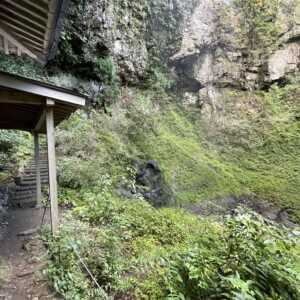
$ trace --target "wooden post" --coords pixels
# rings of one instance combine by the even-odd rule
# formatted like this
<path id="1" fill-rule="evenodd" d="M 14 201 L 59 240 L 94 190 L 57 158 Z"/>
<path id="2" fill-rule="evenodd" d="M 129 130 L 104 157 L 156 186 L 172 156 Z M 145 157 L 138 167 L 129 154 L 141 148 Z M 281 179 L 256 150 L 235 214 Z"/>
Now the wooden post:
<path id="1" fill-rule="evenodd" d="M 39 140 L 39 136 L 38 132 L 34 132 L 34 141 L 35 159 L 36 178 L 36 194 L 37 206 L 39 207 L 41 204 L 42 197 L 41 184 L 40 162 L 40 153 Z"/>
<path id="2" fill-rule="evenodd" d="M 55 149 L 55 138 L 54 133 L 55 135 L 54 122 L 54 101 L 50 100 L 47 100 L 46 116 L 47 138 L 48 157 L 49 175 L 49 191 L 51 207 L 51 222 L 52 232 L 54 235 L 58 228 L 58 213 L 57 190 L 56 164 Z"/>

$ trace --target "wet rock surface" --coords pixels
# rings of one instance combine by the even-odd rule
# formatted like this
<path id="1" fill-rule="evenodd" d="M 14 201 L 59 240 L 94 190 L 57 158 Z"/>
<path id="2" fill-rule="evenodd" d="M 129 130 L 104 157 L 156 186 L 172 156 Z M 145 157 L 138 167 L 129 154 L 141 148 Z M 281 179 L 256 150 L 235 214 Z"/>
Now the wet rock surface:
<path id="1" fill-rule="evenodd" d="M 144 196 L 144 198 L 157 207 L 165 206 L 170 205 L 172 197 L 171 192 L 167 187 L 164 179 L 163 174 L 156 161 L 149 161 L 140 167 L 136 176 L 137 191 Z"/>
<path id="2" fill-rule="evenodd" d="M 214 201 L 205 201 L 201 203 L 193 205 L 188 205 L 184 208 L 193 213 L 198 215 L 205 216 L 214 217 L 218 219 L 223 218 L 227 215 L 234 214 L 236 209 L 239 207 L 243 207 L 248 208 L 258 213 L 267 219 L 274 222 L 285 226 L 291 228 L 295 226 L 290 217 L 287 209 L 281 208 L 271 203 L 264 201 L 256 199 L 252 199 L 244 197 L 239 198 L 235 197 L 227 197 L 227 198 L 212 200 Z"/>
<path id="3" fill-rule="evenodd" d="M 134 189 L 124 185 L 118 188 L 117 192 L 122 196 L 129 198 L 135 198 L 140 195 L 154 206 L 159 207 L 168 206 L 174 204 L 171 190 L 167 186 L 163 176 L 163 173 L 156 161 L 151 160 L 144 163 L 140 164 L 137 171 L 135 179 Z"/>

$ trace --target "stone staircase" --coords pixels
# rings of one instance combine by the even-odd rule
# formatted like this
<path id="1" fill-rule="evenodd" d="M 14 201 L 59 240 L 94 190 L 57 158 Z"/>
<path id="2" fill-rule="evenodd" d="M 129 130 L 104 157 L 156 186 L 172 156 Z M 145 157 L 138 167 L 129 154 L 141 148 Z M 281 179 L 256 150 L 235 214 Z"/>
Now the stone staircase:
<path id="1" fill-rule="evenodd" d="M 13 207 L 26 208 L 31 207 L 35 207 L 37 203 L 36 192 L 36 167 L 34 159 L 30 160 L 17 178 L 15 178 L 16 187 L 14 196 L 12 197 L 11 204 Z M 40 168 L 41 180 L 42 188 L 47 185 L 49 180 L 48 177 L 48 165 L 47 152 L 43 150 L 40 154 Z"/>

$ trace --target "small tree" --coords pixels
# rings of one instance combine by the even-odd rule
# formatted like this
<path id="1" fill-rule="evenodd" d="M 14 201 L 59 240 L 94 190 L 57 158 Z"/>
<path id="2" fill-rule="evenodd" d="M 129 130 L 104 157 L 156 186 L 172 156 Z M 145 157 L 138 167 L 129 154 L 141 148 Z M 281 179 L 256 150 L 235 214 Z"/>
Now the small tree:
<path id="1" fill-rule="evenodd" d="M 258 46 L 262 49 L 271 45 L 276 39 L 278 34 L 276 25 L 276 21 L 278 13 L 279 5 L 281 0 L 235 0 L 234 3 L 241 15 L 242 20 L 241 21 L 242 38 L 246 40 L 247 45 L 251 50 L 255 50 Z"/>

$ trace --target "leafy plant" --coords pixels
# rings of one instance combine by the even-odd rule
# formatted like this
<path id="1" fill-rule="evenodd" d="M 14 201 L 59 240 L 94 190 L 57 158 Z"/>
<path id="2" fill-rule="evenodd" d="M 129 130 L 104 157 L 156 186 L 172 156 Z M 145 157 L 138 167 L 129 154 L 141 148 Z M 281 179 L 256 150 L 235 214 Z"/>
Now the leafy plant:
<path id="1" fill-rule="evenodd" d="M 270 47 L 273 43 L 273 47 L 278 35 L 278 29 L 276 26 L 276 20 L 279 8 L 280 0 L 235 0 L 234 3 L 242 15 L 241 26 L 243 34 L 243 37 L 246 37 L 249 44 L 250 49 L 253 50 L 257 48 L 258 44 L 261 50 L 265 47 Z"/>
<path id="2" fill-rule="evenodd" d="M 235 216 L 228 217 L 222 225 L 209 220 L 200 219 L 181 210 L 171 209 L 156 210 L 142 200 L 125 201 L 115 198 L 105 188 L 102 192 L 84 194 L 75 203 L 73 214 L 68 217 L 58 236 L 47 240 L 49 255 L 51 261 L 48 273 L 56 288 L 60 292 L 68 299 L 76 292 L 84 299 L 102 299 L 95 296 L 96 288 L 86 272 L 78 269 L 78 258 L 73 250 L 78 252 L 107 295 L 115 299 L 127 296 L 136 299 L 265 299 L 289 300 L 298 299 L 300 294 L 299 286 L 300 280 L 298 269 L 299 257 L 295 254 L 294 249 L 299 249 L 299 237 L 266 221 L 258 215 L 250 211 L 238 210 Z M 69 273 L 67 281 L 65 275 Z"/>

